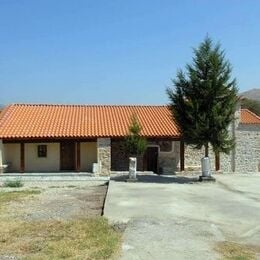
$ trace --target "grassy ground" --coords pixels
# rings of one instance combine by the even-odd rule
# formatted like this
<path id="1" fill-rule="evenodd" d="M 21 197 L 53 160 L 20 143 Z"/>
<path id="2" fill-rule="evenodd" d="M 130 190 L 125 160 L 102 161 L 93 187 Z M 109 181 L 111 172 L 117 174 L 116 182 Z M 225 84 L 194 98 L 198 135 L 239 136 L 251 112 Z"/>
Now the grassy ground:
<path id="1" fill-rule="evenodd" d="M 8 209 L 11 205 L 10 202 L 14 201 L 25 200 L 36 195 L 41 191 L 29 190 L 14 192 L 0 192 L 0 205 L 3 205 L 0 209 L 0 256 L 17 256 L 24 259 L 112 259 L 119 251 L 121 238 L 121 234 L 110 226 L 107 221 L 102 217 L 56 221 L 58 220 L 35 221 L 23 221 L 22 218 L 12 219 L 8 217 Z"/>
<path id="2" fill-rule="evenodd" d="M 254 260 L 258 259 L 256 254 L 260 254 L 260 247 L 257 247 L 248 245 L 244 245 L 232 242 L 225 241 L 223 242 L 218 243 L 216 249 L 223 257 L 223 259 L 232 260 Z"/>

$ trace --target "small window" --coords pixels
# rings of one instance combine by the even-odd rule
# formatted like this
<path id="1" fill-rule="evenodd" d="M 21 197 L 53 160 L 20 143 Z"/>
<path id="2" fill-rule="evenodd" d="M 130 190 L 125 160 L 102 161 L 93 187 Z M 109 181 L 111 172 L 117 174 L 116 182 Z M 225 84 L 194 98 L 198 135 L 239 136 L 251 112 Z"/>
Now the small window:
<path id="1" fill-rule="evenodd" d="M 38 145 L 38 157 L 47 157 L 47 145 Z"/>

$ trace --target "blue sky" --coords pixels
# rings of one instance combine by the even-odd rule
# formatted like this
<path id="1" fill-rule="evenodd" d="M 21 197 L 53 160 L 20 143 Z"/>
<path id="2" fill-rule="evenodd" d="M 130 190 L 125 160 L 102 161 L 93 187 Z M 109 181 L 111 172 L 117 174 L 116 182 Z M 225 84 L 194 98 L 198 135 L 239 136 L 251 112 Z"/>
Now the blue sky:
<path id="1" fill-rule="evenodd" d="M 187 62 L 191 62 L 192 52 L 192 47 L 196 47 L 205 37 L 207 33 L 216 41 L 220 41 L 227 55 L 233 66 L 233 75 L 237 80 L 240 91 L 260 87 L 260 0 L 221 0 L 215 1 L 207 0 L 181 1 L 167 0 L 103 0 L 0 0 L 0 104 L 17 103 L 61 103 L 92 104 L 164 104 L 168 102 L 165 92 L 166 87 L 171 85 L 170 79 L 175 77 L 178 68 L 183 68 Z"/>

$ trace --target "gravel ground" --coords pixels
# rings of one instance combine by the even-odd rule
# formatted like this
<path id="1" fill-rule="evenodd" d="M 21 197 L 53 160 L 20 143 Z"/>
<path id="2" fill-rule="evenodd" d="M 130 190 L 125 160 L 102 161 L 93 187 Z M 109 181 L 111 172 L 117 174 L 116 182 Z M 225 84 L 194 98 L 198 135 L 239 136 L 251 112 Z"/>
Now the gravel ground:
<path id="1" fill-rule="evenodd" d="M 1 188 L 2 191 L 8 191 L 32 189 L 36 189 L 41 191 L 41 193 L 33 196 L 33 198 L 18 202 L 13 202 L 9 204 L 8 213 L 10 217 L 19 217 L 25 220 L 62 220 L 75 218 L 100 216 L 102 214 L 104 201 L 107 190 L 107 186 L 104 182 L 98 183 L 80 182 L 82 183 L 73 182 L 37 183 L 33 182 L 31 183 L 26 183 L 24 187 L 20 188 Z"/>

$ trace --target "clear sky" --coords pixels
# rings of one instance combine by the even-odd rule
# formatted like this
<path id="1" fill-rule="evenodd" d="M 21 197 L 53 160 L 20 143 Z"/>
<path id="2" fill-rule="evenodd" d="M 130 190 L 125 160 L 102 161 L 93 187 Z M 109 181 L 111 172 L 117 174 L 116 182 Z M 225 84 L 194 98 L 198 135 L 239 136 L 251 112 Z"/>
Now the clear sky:
<path id="1" fill-rule="evenodd" d="M 164 104 L 168 101 L 165 92 L 166 87 L 171 85 L 170 79 L 175 77 L 176 71 L 190 61 L 192 56 L 192 47 L 196 47 L 205 37 L 207 33 L 216 41 L 220 41 L 233 67 L 233 75 L 237 80 L 240 91 L 260 87 L 260 0 L 254 0 L 192 0 L 157 0 L 23 0 L 0 0 L 0 104 L 17 103 L 61 103 L 92 104 Z"/>

